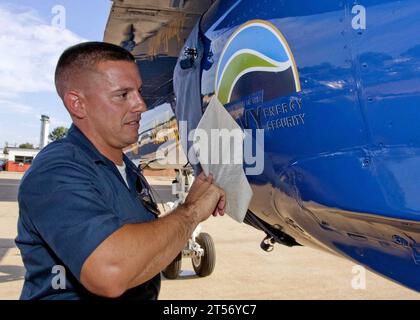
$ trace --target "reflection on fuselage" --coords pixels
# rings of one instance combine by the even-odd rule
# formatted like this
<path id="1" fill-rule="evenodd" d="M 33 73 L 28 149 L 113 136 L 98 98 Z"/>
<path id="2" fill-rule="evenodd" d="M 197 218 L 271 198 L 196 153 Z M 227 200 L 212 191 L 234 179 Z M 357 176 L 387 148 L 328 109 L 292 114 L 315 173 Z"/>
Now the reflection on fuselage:
<path id="1" fill-rule="evenodd" d="M 167 104 L 155 107 L 154 109 L 147 111 L 142 115 L 142 119 L 140 125 L 140 132 L 138 142 L 128 147 L 124 151 L 126 154 L 136 165 L 147 166 L 154 169 L 161 169 L 176 168 L 184 166 L 187 162 L 179 140 L 179 132 L 177 122 L 174 114 L 171 109 L 168 110 Z"/>

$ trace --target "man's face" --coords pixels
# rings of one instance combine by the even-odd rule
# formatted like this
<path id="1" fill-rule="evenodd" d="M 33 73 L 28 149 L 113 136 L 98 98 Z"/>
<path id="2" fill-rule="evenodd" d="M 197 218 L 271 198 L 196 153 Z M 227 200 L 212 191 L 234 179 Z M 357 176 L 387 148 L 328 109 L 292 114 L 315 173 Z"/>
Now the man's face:
<path id="1" fill-rule="evenodd" d="M 146 104 L 141 96 L 140 91 L 142 83 L 136 64 L 128 61 L 105 61 L 97 64 L 96 68 L 97 72 L 92 75 L 89 79 L 89 84 L 85 92 L 86 118 L 88 126 L 94 136 L 95 142 L 99 143 L 104 147 L 117 149 L 121 149 L 136 142 L 138 138 L 139 122 L 141 118 L 141 113 L 147 110 Z"/>

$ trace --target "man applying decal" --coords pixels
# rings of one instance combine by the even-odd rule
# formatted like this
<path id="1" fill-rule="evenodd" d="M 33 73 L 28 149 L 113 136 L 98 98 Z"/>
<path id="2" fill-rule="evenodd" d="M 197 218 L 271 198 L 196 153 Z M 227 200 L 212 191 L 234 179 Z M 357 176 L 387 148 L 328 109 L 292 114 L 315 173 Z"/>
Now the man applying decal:
<path id="1" fill-rule="evenodd" d="M 56 70 L 55 79 L 56 89 L 72 119 L 73 123 L 66 138 L 50 144 L 40 152 L 22 180 L 18 197 L 20 210 L 16 242 L 21 252 L 26 271 L 21 299 L 94 299 L 98 298 L 157 299 L 160 288 L 160 273 L 180 252 L 197 225 L 212 215 L 224 215 L 225 201 L 224 191 L 213 184 L 212 178 L 201 175 L 196 179 L 184 204 L 164 217 L 156 219 L 155 208 L 148 197 L 148 185 L 136 167 L 122 152 L 123 148 L 137 142 L 141 114 L 147 109 L 141 94 L 142 81 L 133 56 L 125 50 L 117 46 L 99 42 L 87 42 L 69 48 L 60 57 Z M 60 269 L 65 275 L 58 285 L 55 276 Z"/>

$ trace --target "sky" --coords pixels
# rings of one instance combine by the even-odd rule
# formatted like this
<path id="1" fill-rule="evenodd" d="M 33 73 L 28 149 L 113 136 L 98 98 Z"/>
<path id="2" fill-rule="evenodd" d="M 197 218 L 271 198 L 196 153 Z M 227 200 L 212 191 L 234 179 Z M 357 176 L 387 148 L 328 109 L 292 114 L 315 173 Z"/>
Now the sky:
<path id="1" fill-rule="evenodd" d="M 55 67 L 59 57 L 65 48 L 84 41 L 102 41 L 105 28 L 112 2 L 111 0 L 0 0 L 0 147 L 4 146 L 6 141 L 11 146 L 18 145 L 27 142 L 32 143 L 35 147 L 39 145 L 40 127 L 40 116 L 44 114 L 50 116 L 50 131 L 59 126 L 69 127 L 72 122 L 60 99 L 56 94 L 53 80 Z"/>

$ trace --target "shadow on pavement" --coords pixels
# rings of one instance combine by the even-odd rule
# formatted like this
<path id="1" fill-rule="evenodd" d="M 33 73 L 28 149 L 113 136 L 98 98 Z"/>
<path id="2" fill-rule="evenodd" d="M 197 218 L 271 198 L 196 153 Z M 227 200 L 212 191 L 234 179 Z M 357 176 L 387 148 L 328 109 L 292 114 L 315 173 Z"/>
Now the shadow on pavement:
<path id="1" fill-rule="evenodd" d="M 19 280 L 23 279 L 25 274 L 25 269 L 23 266 L 9 265 L 0 265 L 0 283 L 2 283 Z M 14 239 L 0 238 L 0 262 L 10 249 L 16 247 L 15 244 Z"/>
<path id="2" fill-rule="evenodd" d="M 2 238 L 0 238 L 0 248 L 12 248 L 16 247 L 14 239 Z"/>
<path id="3" fill-rule="evenodd" d="M 0 283 L 4 283 L 12 281 L 20 280 L 24 279 L 25 272 L 25 268 L 22 266 L 2 265 L 0 265 Z"/>
<path id="4" fill-rule="evenodd" d="M 164 281 L 177 281 L 182 280 L 197 279 L 201 278 L 195 272 L 191 270 L 182 270 L 179 275 L 176 279 L 168 279 L 162 274 L 161 278 L 163 282 Z"/>
<path id="5" fill-rule="evenodd" d="M 15 244 L 14 239 L 0 238 L 0 263 L 9 250 L 10 249 L 15 247 Z"/>

